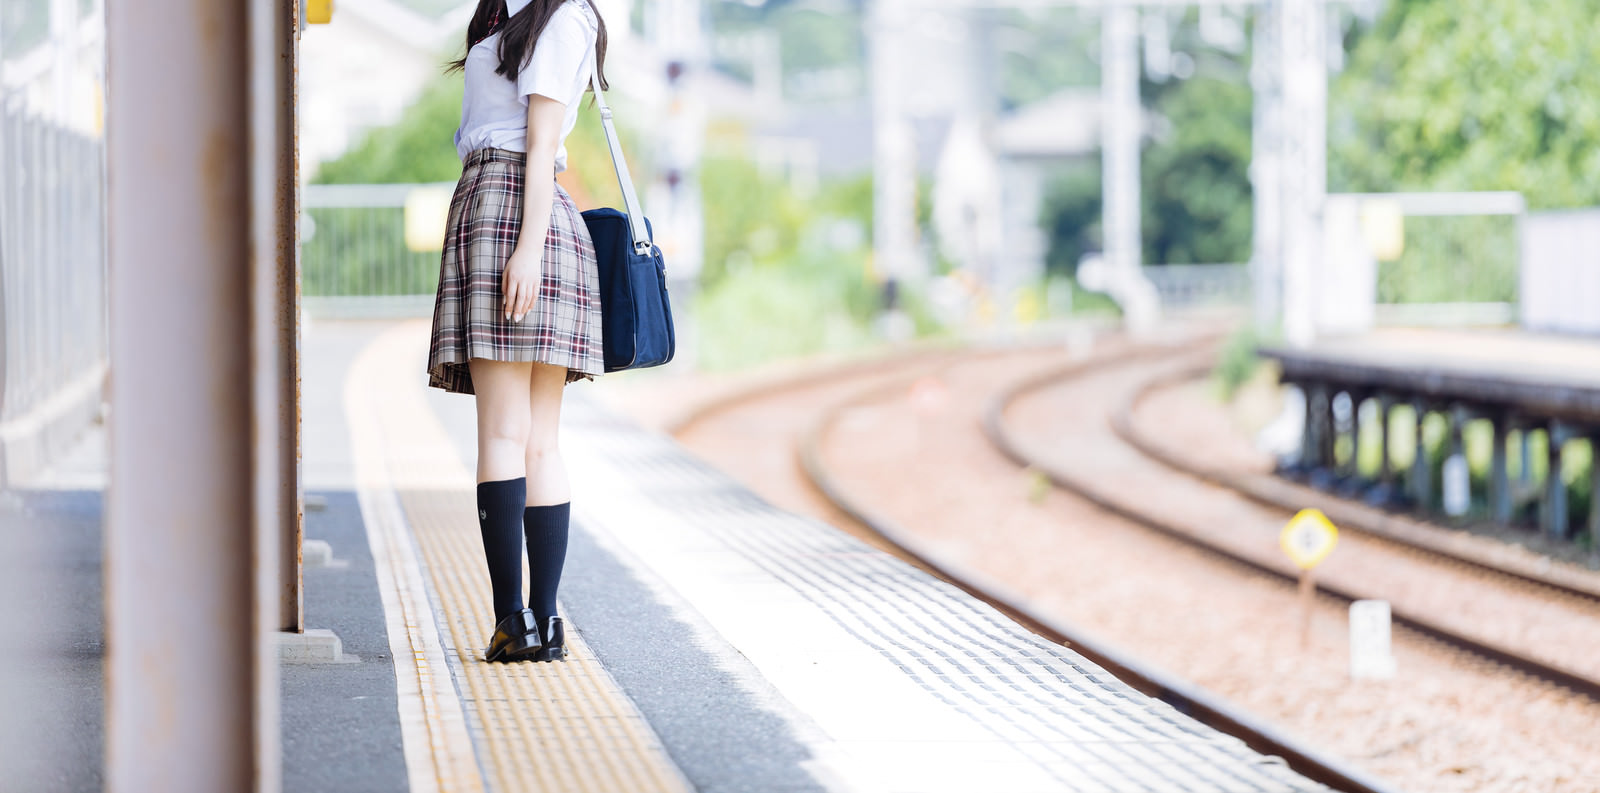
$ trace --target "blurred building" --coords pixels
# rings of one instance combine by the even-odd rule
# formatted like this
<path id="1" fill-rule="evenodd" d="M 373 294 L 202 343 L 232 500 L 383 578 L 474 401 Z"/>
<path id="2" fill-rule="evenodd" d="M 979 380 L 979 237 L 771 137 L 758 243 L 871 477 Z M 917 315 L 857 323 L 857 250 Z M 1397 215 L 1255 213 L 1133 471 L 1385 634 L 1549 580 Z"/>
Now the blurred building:
<path id="1" fill-rule="evenodd" d="M 317 164 L 338 156 L 360 140 L 365 131 L 396 122 L 427 85 L 444 71 L 447 59 L 458 56 L 462 48 L 461 38 L 477 2 L 465 0 L 439 15 L 431 15 L 395 0 L 339 0 L 331 23 L 302 36 L 300 53 L 299 136 L 303 175 L 314 174 Z"/>

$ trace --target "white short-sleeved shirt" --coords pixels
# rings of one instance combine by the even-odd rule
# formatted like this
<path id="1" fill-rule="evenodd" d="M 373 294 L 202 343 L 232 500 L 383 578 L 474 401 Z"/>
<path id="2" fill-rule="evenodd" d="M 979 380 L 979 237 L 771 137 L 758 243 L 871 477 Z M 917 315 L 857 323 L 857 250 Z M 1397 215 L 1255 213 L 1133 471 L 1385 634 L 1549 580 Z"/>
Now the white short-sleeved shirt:
<path id="1" fill-rule="evenodd" d="M 564 141 L 575 125 L 583 94 L 590 81 L 592 49 L 597 37 L 598 24 L 585 0 L 567 0 L 555 11 L 538 38 L 529 61 L 521 70 L 514 81 L 496 73 L 500 33 L 492 34 L 468 50 L 466 61 L 462 122 L 455 135 L 456 151 L 463 160 L 473 151 L 491 147 L 521 152 L 526 150 L 528 96 L 538 94 L 556 100 L 566 107 L 555 162 L 555 173 L 565 171 L 567 154 Z M 507 4 L 513 14 L 527 3 L 513 0 Z"/>

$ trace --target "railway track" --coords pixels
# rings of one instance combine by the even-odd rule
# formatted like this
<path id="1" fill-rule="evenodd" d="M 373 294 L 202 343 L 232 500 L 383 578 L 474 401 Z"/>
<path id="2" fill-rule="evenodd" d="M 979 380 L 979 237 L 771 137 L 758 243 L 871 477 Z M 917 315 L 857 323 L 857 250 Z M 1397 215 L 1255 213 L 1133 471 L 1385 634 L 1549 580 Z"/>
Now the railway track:
<path id="1" fill-rule="evenodd" d="M 1109 419 L 1116 436 L 1148 457 L 1179 473 L 1218 484 L 1264 505 L 1290 511 L 1313 505 L 1329 515 L 1345 531 L 1354 531 L 1421 554 L 1445 560 L 1489 574 L 1584 601 L 1600 603 L 1600 582 L 1576 572 L 1551 567 L 1548 559 L 1531 553 L 1509 559 L 1499 558 L 1475 544 L 1451 543 L 1461 538 L 1457 532 L 1420 526 L 1405 518 L 1397 518 L 1378 509 L 1334 496 L 1269 474 L 1254 474 L 1211 465 L 1197 456 L 1162 442 L 1136 420 L 1136 413 L 1143 404 L 1161 392 L 1209 376 L 1210 366 L 1184 369 L 1146 382 Z"/>
<path id="2" fill-rule="evenodd" d="M 1276 553 L 1271 539 L 1241 542 L 1214 527 L 1199 527 L 1196 521 L 1182 521 L 1149 506 L 1149 500 L 1132 498 L 1029 448 L 1005 417 L 1008 407 L 1048 388 L 1068 384 L 1085 371 L 1078 369 L 1046 373 L 999 392 L 990 400 L 983 417 L 985 433 L 995 445 L 1018 464 L 1044 472 L 1054 484 L 1134 522 L 1287 583 L 1298 582 L 1298 572 Z M 1383 587 L 1362 586 L 1359 574 L 1319 580 L 1318 591 L 1346 603 L 1362 599 L 1389 599 L 1395 623 L 1523 673 L 1561 685 L 1600 703 L 1600 676 L 1586 669 L 1577 669 L 1466 628 L 1470 618 L 1451 620 L 1440 618 Z M 1382 546 L 1398 546 L 1411 560 L 1412 575 L 1424 557 L 1439 557 L 1432 566 L 1470 582 L 1476 590 L 1494 591 L 1499 598 L 1524 597 L 1528 609 L 1536 602 L 1560 601 L 1561 608 L 1547 618 L 1554 631 L 1582 629 L 1565 622 L 1570 616 L 1586 614 L 1600 627 L 1599 599 L 1593 592 L 1497 566 L 1391 536 L 1383 536 L 1359 551 L 1373 557 L 1393 553 Z M 1200 467 L 1188 457 L 1157 446 L 1149 436 L 1136 428 L 1129 412 L 1139 394 L 1148 393 L 1141 384 L 1133 399 L 1122 402 L 1108 418 L 1118 437 L 1130 442 L 1138 451 L 1179 476 L 1190 476 L 1187 469 Z M 1175 371 L 1159 374 L 1154 382 L 1167 382 L 1195 371 L 1192 365 L 1179 365 Z M 1295 510 L 1279 502 L 1268 505 L 1283 523 Z M 1202 477 L 1215 482 L 1223 477 Z"/>
<path id="3" fill-rule="evenodd" d="M 924 351 L 907 360 L 870 362 L 768 382 L 745 393 L 724 396 L 678 424 L 675 433 L 693 448 L 723 420 L 744 430 L 742 442 L 763 447 L 768 460 L 759 466 L 773 476 L 801 474 L 811 487 L 785 485 L 774 500 L 791 509 L 816 514 L 951 581 L 1052 640 L 1064 642 L 1139 689 L 1164 700 L 1220 730 L 1240 737 L 1259 751 L 1284 758 L 1301 773 L 1339 790 L 1369 791 L 1393 789 L 1356 766 L 1323 753 L 1224 699 L 1163 671 L 1079 625 L 1064 621 L 1004 579 L 957 560 L 946 543 L 933 542 L 875 504 L 851 483 L 852 475 L 829 463 L 824 447 L 860 407 L 905 395 L 910 384 L 978 366 L 1008 373 L 989 390 L 982 410 L 966 418 L 966 430 L 1002 447 L 1015 429 L 1005 426 L 1006 407 L 1036 391 L 1114 369 L 1193 354 L 1193 344 L 1182 350 L 1111 342 L 1095 355 L 1080 359 L 1044 350 Z M 1150 529 L 1160 520 L 1112 502 L 1083 483 L 1024 453 L 1012 455 L 1014 462 L 1048 474 L 1057 486 Z M 1470 651 L 1513 669 L 1581 691 L 1590 688 L 1590 678 L 1526 663 L 1481 643 Z M 1418 630 L 1420 634 L 1457 646 L 1454 633 Z M 1109 418 L 1131 422 L 1131 401 L 1123 413 Z M 1187 476 L 1167 468 L 1167 476 Z M 1199 548 L 1191 536 L 1183 541 Z M 759 426 L 759 438 L 748 433 Z"/>

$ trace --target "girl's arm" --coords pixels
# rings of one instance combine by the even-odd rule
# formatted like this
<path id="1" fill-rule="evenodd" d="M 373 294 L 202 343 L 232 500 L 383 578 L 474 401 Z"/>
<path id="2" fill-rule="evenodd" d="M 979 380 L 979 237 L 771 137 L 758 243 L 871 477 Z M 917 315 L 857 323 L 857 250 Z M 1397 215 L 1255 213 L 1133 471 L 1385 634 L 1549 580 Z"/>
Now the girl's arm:
<path id="1" fill-rule="evenodd" d="M 525 185 L 521 230 L 514 251 L 508 260 L 503 281 L 504 309 L 506 317 L 520 322 L 533 305 L 541 283 L 544 251 L 553 204 L 554 161 L 560 142 L 560 133 L 566 109 L 562 103 L 541 94 L 528 95 Z"/>

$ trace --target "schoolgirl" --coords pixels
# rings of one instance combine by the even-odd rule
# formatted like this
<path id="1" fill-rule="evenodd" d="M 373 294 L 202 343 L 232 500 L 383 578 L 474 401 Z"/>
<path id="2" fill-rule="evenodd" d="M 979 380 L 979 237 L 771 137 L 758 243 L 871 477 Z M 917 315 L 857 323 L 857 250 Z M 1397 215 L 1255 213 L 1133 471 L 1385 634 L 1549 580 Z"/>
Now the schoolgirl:
<path id="1" fill-rule="evenodd" d="M 454 140 L 464 167 L 449 210 L 428 364 L 430 386 L 475 395 L 477 416 L 477 513 L 491 581 L 496 624 L 485 652 L 486 661 L 558 660 L 565 657 L 563 620 L 556 612 L 556 596 L 566 554 L 571 489 L 556 438 L 564 385 L 604 373 L 597 265 L 592 241 L 573 201 L 553 178 L 567 167 L 564 140 L 573 128 L 593 69 L 603 69 L 607 38 L 605 25 L 587 0 L 480 0 L 467 31 L 467 52 L 450 67 L 465 74 L 462 121 Z M 531 574 L 525 604 L 520 581 L 524 540 Z"/>

